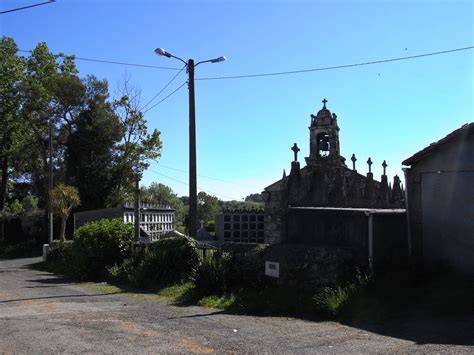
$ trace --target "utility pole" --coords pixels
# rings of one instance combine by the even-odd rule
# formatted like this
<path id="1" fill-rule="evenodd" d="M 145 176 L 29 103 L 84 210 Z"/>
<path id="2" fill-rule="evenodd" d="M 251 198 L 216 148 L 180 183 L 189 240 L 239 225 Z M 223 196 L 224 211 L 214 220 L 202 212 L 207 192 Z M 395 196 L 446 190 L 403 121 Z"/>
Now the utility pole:
<path id="1" fill-rule="evenodd" d="M 189 224 L 189 233 L 190 237 L 196 239 L 197 237 L 197 178 L 196 147 L 195 112 L 194 71 L 194 60 L 189 59 L 187 63 L 187 69 L 189 78 L 188 82 L 189 90 L 189 175 Z"/>
<path id="2" fill-rule="evenodd" d="M 49 244 L 51 244 L 53 240 L 53 202 L 52 198 L 53 184 L 53 141 L 52 143 L 53 135 L 53 124 L 50 118 L 49 131 L 49 189 L 48 200 L 49 204 L 48 223 L 48 234 Z"/>
<path id="3" fill-rule="evenodd" d="M 140 178 L 138 173 L 137 172 L 135 180 L 134 199 L 134 233 L 135 241 L 139 243 L 140 237 L 140 193 L 139 184 Z"/>
<path id="4" fill-rule="evenodd" d="M 173 55 L 162 48 L 158 48 L 154 50 L 157 55 L 164 56 L 168 58 L 174 58 L 184 63 L 187 69 L 188 76 L 189 102 L 189 236 L 196 239 L 197 235 L 197 183 L 196 144 L 195 103 L 194 80 L 194 72 L 196 66 L 202 63 L 218 63 L 226 60 L 226 58 L 222 56 L 217 58 L 201 61 L 195 64 L 193 58 L 186 61 L 178 57 Z"/>

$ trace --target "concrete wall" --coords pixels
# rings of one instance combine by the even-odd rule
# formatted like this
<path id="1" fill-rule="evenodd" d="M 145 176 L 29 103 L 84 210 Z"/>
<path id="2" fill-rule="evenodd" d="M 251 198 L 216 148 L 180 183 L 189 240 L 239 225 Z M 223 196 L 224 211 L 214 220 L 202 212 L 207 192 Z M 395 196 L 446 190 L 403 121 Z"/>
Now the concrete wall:
<path id="1" fill-rule="evenodd" d="M 429 266 L 440 264 L 461 272 L 474 273 L 474 134 L 456 137 L 451 142 L 441 145 L 434 151 L 406 171 L 408 207 L 413 254 L 421 259 Z"/>
<path id="2" fill-rule="evenodd" d="M 86 223 L 93 221 L 97 221 L 103 219 L 110 219 L 119 218 L 123 220 L 123 213 L 124 211 L 122 207 L 117 207 L 115 208 L 110 208 L 78 212 L 74 214 L 74 223 L 75 229 L 79 228 Z"/>

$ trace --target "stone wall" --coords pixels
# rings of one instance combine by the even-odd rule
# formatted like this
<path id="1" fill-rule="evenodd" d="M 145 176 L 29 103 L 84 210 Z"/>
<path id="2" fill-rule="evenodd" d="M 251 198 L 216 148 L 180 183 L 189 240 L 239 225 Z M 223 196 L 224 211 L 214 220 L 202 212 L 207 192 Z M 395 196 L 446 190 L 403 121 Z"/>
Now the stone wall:
<path id="1" fill-rule="evenodd" d="M 329 247 L 330 246 L 320 247 L 303 245 L 285 244 L 269 245 L 241 243 L 225 243 L 220 246 L 218 253 L 226 253 L 230 256 L 235 268 L 240 274 L 235 276 L 242 278 L 246 285 L 261 287 L 266 284 L 276 284 L 282 287 L 289 287 L 301 289 L 307 291 L 314 291 L 321 287 L 328 286 L 333 286 L 341 282 L 346 281 L 348 277 L 355 274 L 357 268 L 364 266 L 357 264 L 351 248 Z M 265 261 L 278 262 L 280 278 L 273 278 L 265 275 Z"/>

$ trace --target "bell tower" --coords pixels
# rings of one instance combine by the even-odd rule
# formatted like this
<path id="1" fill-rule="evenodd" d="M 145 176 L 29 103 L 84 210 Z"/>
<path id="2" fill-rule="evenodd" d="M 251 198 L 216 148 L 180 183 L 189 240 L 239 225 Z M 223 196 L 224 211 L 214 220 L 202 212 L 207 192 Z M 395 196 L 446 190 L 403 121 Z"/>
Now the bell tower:
<path id="1" fill-rule="evenodd" d="M 324 164 L 332 164 L 343 163 L 345 159 L 340 156 L 339 133 L 339 128 L 337 122 L 337 116 L 326 108 L 327 99 L 322 100 L 323 105 L 322 109 L 315 115 L 311 114 L 311 124 L 309 128 L 310 132 L 310 156 L 305 158 L 307 165 L 314 166 Z"/>

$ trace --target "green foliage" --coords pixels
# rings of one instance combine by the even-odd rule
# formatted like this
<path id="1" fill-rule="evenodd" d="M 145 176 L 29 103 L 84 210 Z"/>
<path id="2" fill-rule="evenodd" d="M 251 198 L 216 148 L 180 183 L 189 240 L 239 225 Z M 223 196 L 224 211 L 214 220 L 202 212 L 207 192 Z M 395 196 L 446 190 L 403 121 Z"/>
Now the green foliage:
<path id="1" fill-rule="evenodd" d="M 36 196 L 30 195 L 26 195 L 21 202 L 24 212 L 27 215 L 35 215 L 39 213 L 40 211 L 38 207 L 38 199 Z"/>
<path id="2" fill-rule="evenodd" d="M 193 280 L 196 290 L 199 294 L 204 296 L 209 295 L 221 295 L 228 291 L 230 285 L 228 285 L 229 277 L 231 270 L 230 258 L 226 255 L 222 256 L 215 255 L 209 258 L 204 258 L 202 262 L 199 266 Z"/>
<path id="3" fill-rule="evenodd" d="M 198 212 L 198 222 L 201 220 L 205 222 L 213 222 L 215 218 L 215 215 L 219 213 L 220 209 L 219 199 L 217 197 L 213 196 L 202 191 L 197 194 Z"/>
<path id="4" fill-rule="evenodd" d="M 116 264 L 120 264 L 129 254 L 133 241 L 133 226 L 125 223 L 119 219 L 108 220 L 104 219 L 99 221 L 88 223 L 77 230 L 74 237 L 74 242 L 72 248 L 71 272 L 74 277 L 81 279 L 98 279 L 106 275 L 106 267 Z"/>
<path id="5" fill-rule="evenodd" d="M 183 230 L 185 215 L 185 207 L 183 202 L 171 188 L 161 183 L 151 183 L 149 187 L 143 187 L 140 192 L 141 194 L 141 201 L 144 202 L 157 203 L 161 204 L 168 205 L 175 209 L 176 227 L 179 231 L 184 233 Z"/>
<path id="6" fill-rule="evenodd" d="M 72 249 L 73 241 L 64 241 L 66 242 L 53 241 L 50 245 L 50 250 L 47 256 L 46 260 L 46 264 L 49 270 L 60 273 L 68 273 L 70 266 L 69 266 L 72 259 Z"/>
<path id="7" fill-rule="evenodd" d="M 350 287 L 343 287 L 339 286 L 334 288 L 326 287 L 319 291 L 314 297 L 315 304 L 318 311 L 323 314 L 330 317 L 335 317 L 339 315 L 342 311 L 344 307 L 348 302 L 353 292 Z"/>
<path id="8" fill-rule="evenodd" d="M 188 280 L 194 273 L 199 263 L 199 256 L 198 256 L 195 242 L 188 238 L 180 237 L 163 239 L 142 247 L 134 252 L 130 258 L 126 259 L 121 266 L 111 268 L 109 272 L 114 280 L 128 283 L 135 287 L 142 288 L 150 288 L 182 282 Z"/>
<path id="9" fill-rule="evenodd" d="M 17 200 L 19 199 L 16 199 L 14 200 L 5 206 L 5 210 L 10 213 L 14 215 L 22 214 L 24 211 L 23 205 Z"/>
<path id="10" fill-rule="evenodd" d="M 14 244 L 0 244 L 0 258 L 10 259 L 19 258 L 36 257 L 42 255 L 42 245 L 35 240 L 31 239 L 26 240 L 26 241 Z"/>

